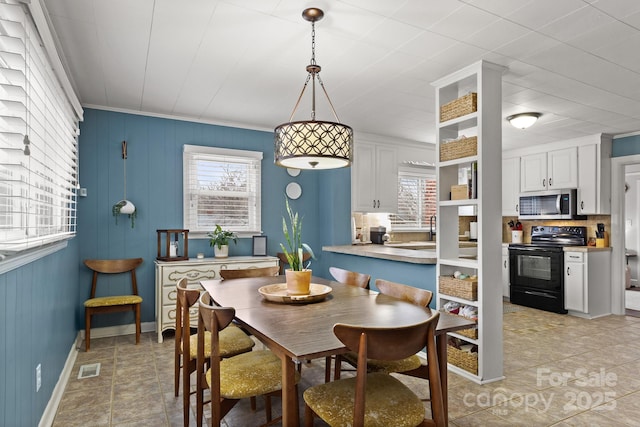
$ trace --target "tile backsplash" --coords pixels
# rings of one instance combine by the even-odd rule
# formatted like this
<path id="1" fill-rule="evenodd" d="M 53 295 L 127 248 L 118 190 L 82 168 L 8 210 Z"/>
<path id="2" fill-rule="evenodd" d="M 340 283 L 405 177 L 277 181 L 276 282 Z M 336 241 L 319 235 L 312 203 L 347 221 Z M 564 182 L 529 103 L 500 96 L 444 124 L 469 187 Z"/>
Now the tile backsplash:
<path id="1" fill-rule="evenodd" d="M 587 227 L 587 238 L 595 237 L 598 223 L 603 223 L 605 227 L 605 231 L 610 234 L 611 230 L 611 219 L 610 215 L 589 215 L 586 220 L 521 220 L 523 227 L 524 234 L 523 241 L 525 243 L 530 243 L 532 226 L 546 225 L 551 226 L 582 226 Z M 502 239 L 503 243 L 511 243 L 511 230 L 507 223 L 512 220 L 515 222 L 519 221 L 517 217 L 503 217 L 502 234 Z"/>

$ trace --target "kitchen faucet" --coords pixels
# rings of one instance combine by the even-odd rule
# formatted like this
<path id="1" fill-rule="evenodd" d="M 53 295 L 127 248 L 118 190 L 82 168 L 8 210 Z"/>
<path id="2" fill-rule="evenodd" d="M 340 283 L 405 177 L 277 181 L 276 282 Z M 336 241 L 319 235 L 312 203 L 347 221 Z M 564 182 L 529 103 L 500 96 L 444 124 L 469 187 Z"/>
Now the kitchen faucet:
<path id="1" fill-rule="evenodd" d="M 433 241 L 434 230 L 434 226 L 436 222 L 436 215 L 432 215 L 431 217 L 430 215 L 430 220 L 429 239 L 431 241 Z"/>

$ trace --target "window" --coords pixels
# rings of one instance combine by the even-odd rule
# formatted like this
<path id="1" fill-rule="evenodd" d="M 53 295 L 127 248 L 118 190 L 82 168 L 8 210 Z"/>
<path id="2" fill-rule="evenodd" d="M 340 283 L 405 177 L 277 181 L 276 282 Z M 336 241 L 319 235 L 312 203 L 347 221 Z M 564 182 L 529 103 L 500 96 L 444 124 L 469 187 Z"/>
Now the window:
<path id="1" fill-rule="evenodd" d="M 424 229 L 428 229 L 430 224 L 430 217 L 436 214 L 436 182 L 435 175 L 431 172 L 425 171 L 402 170 L 399 172 L 398 187 L 398 213 L 390 215 L 391 225 L 394 230 Z"/>
<path id="2" fill-rule="evenodd" d="M 44 14 L 37 1 L 28 6 L 11 0 L 0 0 L 0 258 L 69 238 L 76 233 L 76 190 L 78 183 L 78 159 L 77 145 L 78 123 L 82 115 L 82 110 L 70 86 L 52 42 L 48 27 L 35 24 L 43 21 Z"/>
<path id="3" fill-rule="evenodd" d="M 206 233 L 213 230 L 217 224 L 242 236 L 250 236 L 261 233 L 261 167 L 262 153 L 258 152 L 210 147 L 185 145 L 183 155 L 184 175 L 183 179 L 184 189 L 184 227 L 197 237 L 205 237 Z"/>

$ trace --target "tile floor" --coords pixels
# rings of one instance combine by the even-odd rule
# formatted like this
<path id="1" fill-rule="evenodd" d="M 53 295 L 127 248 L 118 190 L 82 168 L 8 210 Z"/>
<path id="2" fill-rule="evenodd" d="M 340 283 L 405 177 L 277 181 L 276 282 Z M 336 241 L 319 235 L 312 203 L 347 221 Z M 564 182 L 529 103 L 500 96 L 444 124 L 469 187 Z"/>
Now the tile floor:
<path id="1" fill-rule="evenodd" d="M 490 384 L 478 385 L 450 372 L 449 377 L 449 404 L 450 426 L 637 426 L 640 419 L 640 318 L 628 316 L 612 316 L 591 320 L 540 311 L 508 304 L 504 314 L 504 372 L 507 379 Z M 171 333 L 165 334 L 165 343 L 157 344 L 155 333 L 143 334 L 141 345 L 135 346 L 133 336 L 98 339 L 92 340 L 92 349 L 88 354 L 81 350 L 57 412 L 53 426 L 182 426 L 182 400 L 173 396 L 173 343 Z M 257 412 L 251 412 L 248 401 L 241 401 L 225 418 L 223 425 L 230 427 L 243 427 L 259 425 L 265 421 L 260 398 Z M 324 372 L 323 361 L 318 360 L 304 367 L 301 389 L 322 380 Z M 80 365 L 101 362 L 100 376 L 93 378 L 76 380 Z M 417 390 L 424 391 L 424 381 L 399 376 Z M 280 403 L 276 398 L 273 404 L 274 414 L 279 414 Z M 192 402 L 192 414 L 196 408 Z M 191 424 L 196 425 L 192 415 Z M 316 426 L 324 425 L 318 420 Z"/>

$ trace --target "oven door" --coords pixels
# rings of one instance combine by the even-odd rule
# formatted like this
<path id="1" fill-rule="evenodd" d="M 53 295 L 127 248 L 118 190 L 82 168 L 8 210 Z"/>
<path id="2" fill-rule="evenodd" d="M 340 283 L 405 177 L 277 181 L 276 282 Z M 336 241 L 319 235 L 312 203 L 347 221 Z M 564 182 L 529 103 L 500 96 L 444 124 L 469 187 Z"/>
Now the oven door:
<path id="1" fill-rule="evenodd" d="M 513 287 L 524 288 L 546 292 L 563 293 L 563 252 L 557 248 L 548 248 L 532 246 L 530 247 L 509 247 L 510 273 L 510 285 Z"/>

